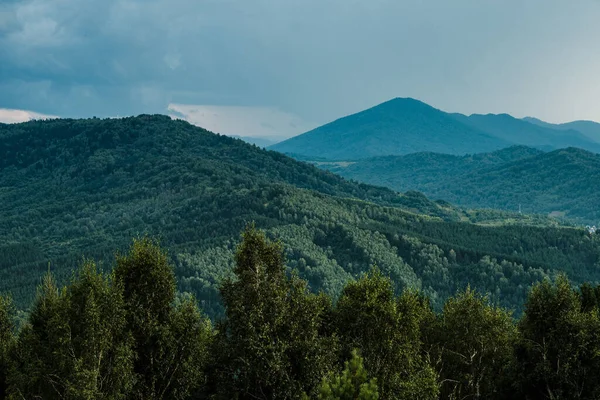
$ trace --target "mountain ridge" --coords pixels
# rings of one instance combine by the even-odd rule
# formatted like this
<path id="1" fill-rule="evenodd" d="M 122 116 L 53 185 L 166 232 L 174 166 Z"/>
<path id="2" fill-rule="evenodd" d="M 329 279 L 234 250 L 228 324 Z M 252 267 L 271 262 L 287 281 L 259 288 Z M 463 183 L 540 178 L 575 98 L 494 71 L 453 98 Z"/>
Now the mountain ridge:
<path id="1" fill-rule="evenodd" d="M 600 153 L 600 143 L 594 141 L 579 131 L 572 129 L 559 129 L 532 123 L 526 120 L 514 118 L 508 114 L 473 114 L 469 116 L 457 113 L 448 113 L 435 108 L 421 101 L 410 98 L 395 98 L 360 112 L 337 119 L 322 126 L 269 147 L 270 149 L 288 154 L 306 160 L 315 159 L 343 161 L 350 161 L 386 155 L 402 155 L 420 152 L 433 152 L 459 155 L 490 152 L 514 145 L 522 145 L 547 150 L 573 146 Z"/>
<path id="2" fill-rule="evenodd" d="M 433 296 L 435 306 L 467 284 L 493 296 L 493 300 L 511 307 L 519 307 L 532 283 L 562 271 L 578 282 L 600 279 L 594 265 L 600 244 L 582 230 L 559 226 L 550 219 L 486 210 L 463 211 L 444 202 L 434 202 L 418 192 L 398 193 L 389 189 L 353 182 L 283 155 L 162 116 L 143 116 L 119 119 L 102 119 L 37 121 L 14 125 L 0 125 L 0 292 L 10 292 L 18 307 L 26 310 L 43 275 L 50 269 L 60 283 L 68 280 L 74 267 L 81 263 L 83 256 L 97 260 L 106 268 L 114 263 L 114 249 L 123 250 L 133 237 L 157 236 L 172 258 L 180 291 L 194 294 L 209 315 L 216 318 L 222 311 L 218 289 L 222 279 L 230 274 L 241 229 L 252 221 L 271 238 L 282 242 L 290 269 L 296 269 L 313 290 L 338 296 L 345 283 L 360 276 L 374 264 L 393 280 L 396 290 L 411 287 Z"/>
<path id="3" fill-rule="evenodd" d="M 535 124 L 559 130 L 575 130 L 579 132 L 588 137 L 588 138 L 597 142 L 600 142 L 600 123 L 590 120 L 579 120 L 563 123 L 557 124 L 549 123 L 533 117 L 526 117 L 522 119 L 534 124 Z"/>
<path id="4" fill-rule="evenodd" d="M 600 178 L 600 155 L 573 147 L 545 152 L 521 146 L 514 146 L 497 152 L 466 156 L 459 156 L 430 153 L 423 153 L 403 156 L 381 157 L 362 160 L 345 166 L 325 163 L 320 165 L 347 178 L 400 190 L 418 190 L 433 198 L 440 198 L 465 207 L 478 208 L 496 208 L 515 211 L 521 206 L 524 212 L 563 214 L 582 223 L 598 223 L 600 215 L 594 202 L 600 200 L 600 191 L 595 189 L 595 184 Z"/>
<path id="5" fill-rule="evenodd" d="M 409 98 L 395 98 L 368 109 L 336 120 L 301 135 L 289 139 L 268 148 L 280 152 L 319 157 L 348 160 L 383 155 L 405 154 L 434 149 L 451 153 L 465 153 L 476 142 L 479 149 L 493 150 L 507 146 L 509 143 L 492 137 L 472 127 L 465 125 L 443 112 L 423 102 Z M 455 137 L 448 137 L 449 132 Z M 298 146 L 306 147 L 298 150 Z"/>

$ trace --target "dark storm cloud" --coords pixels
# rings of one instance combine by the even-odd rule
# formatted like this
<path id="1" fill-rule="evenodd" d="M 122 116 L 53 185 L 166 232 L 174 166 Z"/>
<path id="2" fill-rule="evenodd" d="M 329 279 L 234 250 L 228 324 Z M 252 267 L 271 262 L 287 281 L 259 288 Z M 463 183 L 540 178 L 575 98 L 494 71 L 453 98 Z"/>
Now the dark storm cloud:
<path id="1" fill-rule="evenodd" d="M 0 107 L 26 109 L 56 115 L 119 115 L 146 112 L 164 112 L 169 103 L 278 107 L 315 121 L 323 121 L 398 96 L 414 96 L 451 111 L 505 111 L 520 114 L 534 113 L 549 119 L 569 119 L 578 112 L 591 118 L 595 108 L 590 105 L 600 89 L 600 81 L 596 72 L 600 65 L 598 46 L 600 9 L 598 1 L 520 0 L 493 1 L 469 0 L 344 0 L 52 0 L 4 1 L 0 5 Z"/>

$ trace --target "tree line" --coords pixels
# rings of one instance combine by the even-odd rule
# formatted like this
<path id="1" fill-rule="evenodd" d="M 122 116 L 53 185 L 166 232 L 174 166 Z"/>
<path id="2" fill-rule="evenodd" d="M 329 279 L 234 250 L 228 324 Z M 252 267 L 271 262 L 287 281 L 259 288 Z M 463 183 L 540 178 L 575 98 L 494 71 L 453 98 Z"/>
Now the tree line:
<path id="1" fill-rule="evenodd" d="M 111 273 L 102 272 L 92 260 L 85 260 L 66 286 L 60 288 L 49 273 L 43 280 L 27 319 L 17 325 L 15 309 L 8 297 L 0 297 L 0 399 L 433 399 L 596 399 L 600 397 L 600 288 L 585 284 L 575 290 L 565 276 L 539 282 L 530 291 L 518 321 L 508 311 L 489 302 L 487 297 L 468 288 L 447 299 L 441 312 L 435 312 L 427 295 L 413 290 L 395 291 L 393 282 L 376 267 L 345 285 L 336 301 L 324 293 L 315 294 L 295 272 L 287 272 L 282 244 L 268 240 L 263 232 L 248 225 L 237 248 L 233 274 L 223 280 L 219 289 L 225 314 L 213 324 L 204 314 L 191 295 L 177 292 L 175 275 L 168 256 L 155 241 L 145 238 L 135 240 L 127 252 L 118 255 Z"/>

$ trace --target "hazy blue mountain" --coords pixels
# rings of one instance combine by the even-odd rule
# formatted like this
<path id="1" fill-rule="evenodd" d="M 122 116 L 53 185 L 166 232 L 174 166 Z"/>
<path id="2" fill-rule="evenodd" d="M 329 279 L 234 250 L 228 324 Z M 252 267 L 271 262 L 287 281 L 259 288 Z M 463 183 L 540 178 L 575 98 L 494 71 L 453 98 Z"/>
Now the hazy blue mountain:
<path id="1" fill-rule="evenodd" d="M 489 134 L 515 144 L 529 146 L 549 150 L 570 147 L 576 147 L 595 152 L 600 152 L 600 144 L 591 140 L 580 132 L 574 129 L 554 129 L 554 127 L 531 123 L 525 120 L 515 118 L 507 114 L 490 114 L 484 115 L 478 114 L 474 114 L 468 117 L 461 114 L 453 114 L 459 121 L 468 124 Z"/>
<path id="2" fill-rule="evenodd" d="M 485 207 L 516 211 L 520 208 L 527 213 L 551 213 L 583 222 L 597 224 L 600 220 L 600 189 L 597 184 L 600 180 L 600 155 L 576 148 L 561 149 L 546 153 L 534 149 L 518 146 L 488 154 L 479 154 L 471 156 L 458 156 L 430 153 L 421 153 L 402 156 L 378 157 L 351 163 L 317 163 L 322 167 L 348 178 L 376 185 L 386 186 L 399 191 L 418 190 L 432 198 L 441 199 L 467 207 Z"/>
<path id="3" fill-rule="evenodd" d="M 376 156 L 406 154 L 427 151 L 455 154 L 462 154 L 492 151 L 508 146 L 510 142 L 493 136 L 460 121 L 446 113 L 417 100 L 406 98 L 396 98 L 369 109 L 337 120 L 298 136 L 288 139 L 269 148 L 273 150 L 310 158 L 323 158 L 335 160 L 349 160 L 366 158 Z"/>
<path id="4" fill-rule="evenodd" d="M 600 143 L 600 123 L 592 121 L 581 120 L 559 124 L 554 124 L 543 121 L 536 118 L 531 117 L 527 117 L 522 119 L 533 124 L 555 129 L 562 130 L 575 130 L 583 134 L 588 138 L 593 140 Z"/>
<path id="5" fill-rule="evenodd" d="M 549 151 L 561 148 L 576 147 L 595 152 L 600 152 L 600 143 L 589 138 L 600 138 L 600 124 L 579 121 L 559 126 L 515 118 L 507 114 L 470 115 L 450 114 L 434 108 L 418 100 L 407 98 L 397 98 L 361 112 L 344 117 L 300 135 L 283 141 L 269 148 L 284 153 L 299 159 L 312 161 L 327 160 L 348 161 L 388 155 L 402 155 L 420 152 L 430 152 L 460 155 L 489 152 L 513 145 L 523 145 Z"/>

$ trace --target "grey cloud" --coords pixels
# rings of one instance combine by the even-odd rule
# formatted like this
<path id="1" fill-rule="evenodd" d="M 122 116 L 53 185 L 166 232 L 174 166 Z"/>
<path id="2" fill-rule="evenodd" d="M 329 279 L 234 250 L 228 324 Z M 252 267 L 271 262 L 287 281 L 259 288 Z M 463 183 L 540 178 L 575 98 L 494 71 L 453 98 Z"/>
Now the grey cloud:
<path id="1" fill-rule="evenodd" d="M 0 4 L 0 107 L 30 109 L 50 114 L 69 115 L 118 115 L 145 112 L 164 112 L 170 103 L 276 107 L 315 121 L 324 121 L 397 96 L 414 96 L 451 111 L 534 113 L 542 117 L 569 118 L 577 112 L 592 118 L 593 87 L 600 89 L 600 82 L 590 66 L 600 66 L 598 46 L 600 9 L 598 1 L 522 0 L 491 1 L 471 0 L 277 0 L 30 0 Z M 584 96 L 567 99 L 562 98 L 580 86 Z M 555 103 L 548 104 L 548 85 L 553 88 Z M 564 108 L 575 101 L 578 111 Z M 567 74 L 574 79 L 556 79 Z"/>

